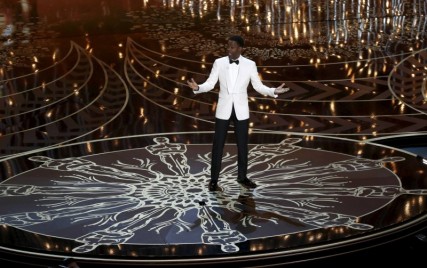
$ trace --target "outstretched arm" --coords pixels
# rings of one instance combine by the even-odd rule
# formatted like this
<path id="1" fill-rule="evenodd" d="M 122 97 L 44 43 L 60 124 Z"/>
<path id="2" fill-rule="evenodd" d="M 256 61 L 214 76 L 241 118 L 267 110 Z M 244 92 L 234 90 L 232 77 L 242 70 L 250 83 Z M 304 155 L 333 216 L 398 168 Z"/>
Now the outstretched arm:
<path id="1" fill-rule="evenodd" d="M 219 67 L 218 58 L 214 63 L 210 74 L 207 80 L 199 85 L 195 82 L 193 78 L 187 81 L 188 86 L 192 89 L 195 94 L 197 94 L 207 92 L 213 89 L 219 78 Z"/>
<path id="2" fill-rule="evenodd" d="M 274 94 L 276 94 L 276 95 L 284 93 L 289 91 L 290 89 L 289 87 L 285 87 L 285 83 L 282 83 L 280 86 L 275 89 Z"/>

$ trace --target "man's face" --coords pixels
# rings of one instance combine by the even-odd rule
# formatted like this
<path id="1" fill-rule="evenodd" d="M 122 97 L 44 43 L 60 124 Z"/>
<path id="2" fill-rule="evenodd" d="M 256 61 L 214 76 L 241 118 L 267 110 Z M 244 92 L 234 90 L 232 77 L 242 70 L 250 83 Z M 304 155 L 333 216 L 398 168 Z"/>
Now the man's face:
<path id="1" fill-rule="evenodd" d="M 229 40 L 228 43 L 228 49 L 229 57 L 232 59 L 236 59 L 240 56 L 242 52 L 242 48 L 237 44 L 237 42 Z"/>

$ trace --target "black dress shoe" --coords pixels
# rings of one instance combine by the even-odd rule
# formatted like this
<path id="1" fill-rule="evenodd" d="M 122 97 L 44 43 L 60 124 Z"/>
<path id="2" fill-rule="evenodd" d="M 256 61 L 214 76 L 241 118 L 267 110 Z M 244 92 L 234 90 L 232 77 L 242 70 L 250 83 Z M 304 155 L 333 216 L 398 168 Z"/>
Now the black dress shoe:
<path id="1" fill-rule="evenodd" d="M 239 181 L 237 182 L 244 186 L 250 188 L 256 188 L 257 186 L 257 184 L 256 183 L 252 181 L 247 178 L 246 178 L 242 180 L 238 179 L 237 181 Z"/>
<path id="2" fill-rule="evenodd" d="M 210 181 L 208 187 L 209 191 L 217 191 L 218 189 L 217 182 L 215 181 Z"/>

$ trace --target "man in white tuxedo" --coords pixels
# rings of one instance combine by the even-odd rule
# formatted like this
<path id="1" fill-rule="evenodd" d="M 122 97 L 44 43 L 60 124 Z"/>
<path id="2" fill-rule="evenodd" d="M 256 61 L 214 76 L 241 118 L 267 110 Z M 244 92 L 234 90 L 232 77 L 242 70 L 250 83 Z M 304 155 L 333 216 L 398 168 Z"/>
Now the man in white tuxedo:
<path id="1" fill-rule="evenodd" d="M 209 183 L 209 190 L 214 191 L 218 190 L 218 180 L 222 162 L 223 150 L 230 121 L 233 120 L 235 129 L 237 148 L 238 146 L 238 172 L 237 181 L 246 187 L 253 188 L 257 187 L 256 183 L 247 178 L 248 141 L 249 119 L 249 109 L 247 89 L 250 81 L 255 90 L 261 94 L 270 96 L 276 98 L 278 94 L 284 93 L 289 90 L 284 83 L 276 88 L 267 87 L 260 80 L 255 62 L 245 57 L 241 56 L 244 46 L 244 39 L 240 36 L 231 36 L 228 40 L 228 56 L 222 57 L 215 60 L 210 74 L 207 80 L 203 83 L 199 85 L 193 79 L 186 81 L 195 94 L 207 92 L 213 89 L 218 81 L 220 85 L 219 96 L 216 110 L 215 131 L 212 150 L 211 175 L 211 179 Z"/>

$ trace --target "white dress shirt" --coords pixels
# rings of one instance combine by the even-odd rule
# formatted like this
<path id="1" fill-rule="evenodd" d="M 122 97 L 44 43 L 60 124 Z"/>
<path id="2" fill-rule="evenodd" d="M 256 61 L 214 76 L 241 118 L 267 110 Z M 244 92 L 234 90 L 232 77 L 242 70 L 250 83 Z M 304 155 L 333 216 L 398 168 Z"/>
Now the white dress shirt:
<path id="1" fill-rule="evenodd" d="M 229 77 L 230 85 L 228 85 L 228 89 L 231 94 L 234 90 L 234 89 L 238 75 L 239 67 L 239 65 L 235 63 L 232 63 L 229 65 L 228 72 Z M 239 60 L 238 58 L 237 60 Z"/>

